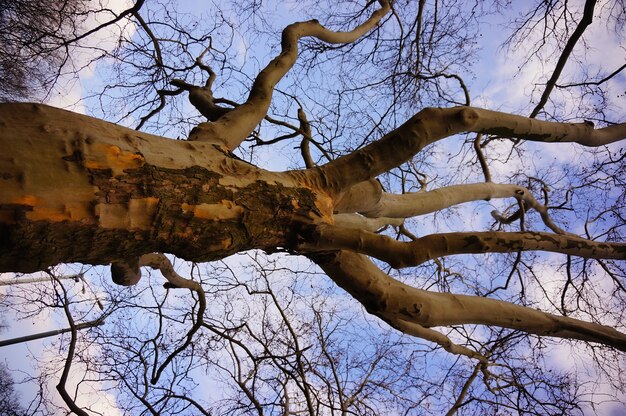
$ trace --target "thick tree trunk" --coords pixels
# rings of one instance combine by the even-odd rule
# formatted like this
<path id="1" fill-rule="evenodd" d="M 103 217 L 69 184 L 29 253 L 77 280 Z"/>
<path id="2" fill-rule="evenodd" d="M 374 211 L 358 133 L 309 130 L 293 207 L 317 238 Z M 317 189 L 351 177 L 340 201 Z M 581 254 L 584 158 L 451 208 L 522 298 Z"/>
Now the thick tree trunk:
<path id="1" fill-rule="evenodd" d="M 0 112 L 0 271 L 32 272 L 63 262 L 78 262 L 90 264 L 104 264 L 132 258 L 154 251 L 172 253 L 187 260 L 209 261 L 252 248 L 271 250 L 289 245 L 294 236 L 293 222 L 301 223 L 327 221 L 332 214 L 332 201 L 323 193 L 302 184 L 303 175 L 268 172 L 237 159 L 209 143 L 177 141 L 135 131 L 89 117 L 50 107 L 32 104 L 1 104 Z"/>

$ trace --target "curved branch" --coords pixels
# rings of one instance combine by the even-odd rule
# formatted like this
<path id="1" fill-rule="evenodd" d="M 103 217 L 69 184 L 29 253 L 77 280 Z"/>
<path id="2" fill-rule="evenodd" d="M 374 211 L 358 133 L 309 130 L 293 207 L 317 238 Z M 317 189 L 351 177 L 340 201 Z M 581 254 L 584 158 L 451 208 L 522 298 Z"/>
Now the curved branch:
<path id="1" fill-rule="evenodd" d="M 470 358 L 476 359 L 482 363 L 487 364 L 487 358 L 477 352 L 470 349 L 464 346 L 453 343 L 447 336 L 439 332 L 416 323 L 399 319 L 388 322 L 394 327 L 404 333 L 433 342 L 439 345 L 447 351 L 453 354 L 466 356 Z"/>
<path id="2" fill-rule="evenodd" d="M 159 367 L 154 369 L 150 383 L 154 384 L 158 381 L 162 373 L 178 354 L 183 351 L 190 345 L 194 335 L 203 325 L 203 318 L 206 307 L 206 299 L 204 290 L 200 283 L 193 280 L 184 278 L 175 271 L 170 261 L 164 254 L 158 253 L 152 253 L 143 255 L 138 259 L 129 260 L 112 264 L 111 269 L 114 282 L 123 285 L 134 285 L 140 280 L 141 276 L 140 268 L 145 266 L 160 270 L 161 273 L 167 281 L 163 286 L 168 289 L 185 288 L 197 293 L 199 305 L 195 321 L 187 333 L 185 341 L 169 355 Z"/>
<path id="3" fill-rule="evenodd" d="M 482 133 L 478 133 L 473 143 L 473 147 L 474 149 L 486 182 L 491 182 L 491 175 L 490 170 L 483 152 L 480 144 L 482 137 Z"/>
<path id="4" fill-rule="evenodd" d="M 312 260 L 319 265 L 330 278 L 366 307 L 368 312 L 388 322 L 400 320 L 417 324 L 424 327 L 477 324 L 516 329 L 531 334 L 601 343 L 626 352 L 626 335 L 610 327 L 552 314 L 503 301 L 481 297 L 424 291 L 399 282 L 380 270 L 365 256 L 346 251 L 339 251 L 331 253 L 308 255 Z"/>
<path id="5" fill-rule="evenodd" d="M 178 354 L 185 350 L 191 343 L 195 334 L 203 325 L 203 318 L 206 307 L 206 299 L 204 290 L 200 284 L 193 280 L 184 278 L 175 271 L 170 261 L 165 255 L 158 253 L 152 253 L 141 256 L 138 262 L 139 266 L 146 266 L 160 270 L 161 274 L 166 278 L 167 282 L 163 287 L 170 288 L 184 288 L 197 292 L 199 305 L 195 321 L 187 333 L 185 342 L 178 347 L 171 353 L 167 357 L 160 366 L 153 371 L 151 381 L 152 385 L 157 383 L 162 373 Z"/>
<path id="6" fill-rule="evenodd" d="M 304 237 L 305 243 L 299 248 L 304 251 L 345 249 L 371 256 L 386 262 L 395 268 L 412 267 L 439 257 L 462 254 L 499 253 L 513 253 L 521 251 L 542 251 L 559 253 L 588 258 L 626 260 L 626 243 L 597 242 L 570 235 L 561 235 L 538 232 L 499 232 L 495 231 L 477 232 L 463 232 L 432 234 L 410 242 L 398 241 L 390 237 L 366 231 L 339 227 L 327 224 L 321 224 L 314 227 L 309 236 Z"/>
<path id="7" fill-rule="evenodd" d="M 217 105 L 211 89 L 210 85 L 206 85 L 201 87 L 193 85 L 179 79 L 174 79 L 169 83 L 181 90 L 189 91 L 189 101 L 200 113 L 210 121 L 214 121 L 233 110 L 230 108 L 224 107 Z M 197 128 L 191 131 L 190 140 L 195 134 L 199 134 Z M 206 84 L 210 84 L 208 80 Z"/>
<path id="8" fill-rule="evenodd" d="M 196 129 L 193 140 L 208 141 L 220 143 L 230 150 L 234 149 L 240 145 L 264 118 L 270 105 L 275 86 L 291 68 L 296 62 L 298 55 L 298 42 L 301 38 L 310 36 L 331 44 L 351 43 L 357 40 L 377 25 L 390 8 L 389 2 L 385 0 L 379 0 L 380 6 L 366 21 L 350 31 L 342 32 L 331 31 L 323 26 L 316 20 L 291 24 L 285 28 L 282 34 L 281 53 L 276 57 L 257 75 L 247 99 L 242 105 L 222 116 L 213 123 L 201 123 Z"/>
<path id="9" fill-rule="evenodd" d="M 554 85 L 558 88 L 565 88 L 581 86 L 588 86 L 593 85 L 597 86 L 602 84 L 610 80 L 616 76 L 622 71 L 626 69 L 626 62 L 616 70 L 611 73 L 603 78 L 597 81 L 579 82 L 578 83 L 560 84 Z"/>
<path id="10" fill-rule="evenodd" d="M 375 142 L 359 150 L 332 161 L 320 167 L 293 173 L 305 176 L 305 180 L 332 193 L 338 193 L 358 183 L 369 180 L 406 162 L 427 145 L 447 137 L 463 132 L 472 132 L 518 138 L 524 140 L 553 143 L 574 142 L 585 146 L 596 147 L 626 139 L 626 123 L 617 124 L 595 130 L 592 122 L 575 123 L 565 123 L 551 122 L 494 111 L 471 107 L 455 107 L 453 108 L 425 108 L 402 125 Z"/>
<path id="11" fill-rule="evenodd" d="M 63 309 L 70 327 L 70 341 L 66 358 L 62 373 L 56 388 L 65 403 L 72 412 L 79 416 L 89 416 L 88 413 L 78 406 L 74 400 L 67 391 L 66 387 L 75 353 L 77 341 L 77 328 L 69 307 L 69 301 L 67 291 L 61 282 L 55 276 L 51 275 L 60 288 L 63 294 Z"/>
<path id="12" fill-rule="evenodd" d="M 147 115 L 141 117 L 139 124 L 135 128 L 135 130 L 140 130 L 144 126 L 147 121 L 157 114 L 164 108 L 167 103 L 165 96 L 175 96 L 181 94 L 185 89 L 178 89 L 173 91 L 161 89 L 156 91 L 159 98 L 159 105 L 155 108 L 150 111 Z"/>
<path id="13" fill-rule="evenodd" d="M 310 144 L 312 137 L 312 132 L 310 124 L 307 118 L 306 114 L 301 106 L 300 106 L 297 113 L 298 119 L 300 123 L 300 128 L 303 137 L 300 145 L 301 155 L 305 164 L 305 168 L 311 168 L 315 166 L 315 164 L 313 161 L 310 150 Z"/>

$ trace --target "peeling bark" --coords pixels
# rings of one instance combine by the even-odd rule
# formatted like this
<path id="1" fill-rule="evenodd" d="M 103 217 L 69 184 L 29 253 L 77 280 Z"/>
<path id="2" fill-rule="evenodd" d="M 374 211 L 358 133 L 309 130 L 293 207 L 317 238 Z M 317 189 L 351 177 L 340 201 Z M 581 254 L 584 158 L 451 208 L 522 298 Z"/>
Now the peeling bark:
<path id="1" fill-rule="evenodd" d="M 372 312 L 400 330 L 438 342 L 450 351 L 479 358 L 428 327 L 472 323 L 519 329 L 530 333 L 599 342 L 624 350 L 624 335 L 614 330 L 489 299 L 425 292 L 396 282 L 356 252 L 375 256 L 396 267 L 415 265 L 434 258 L 452 254 L 544 250 L 592 258 L 626 259 L 626 244 L 594 242 L 561 232 L 547 217 L 547 210 L 523 187 L 493 183 L 461 185 L 423 193 L 394 196 L 384 193 L 373 177 L 402 163 L 428 144 L 460 131 L 501 132 L 532 140 L 571 141 L 594 145 L 620 139 L 624 124 L 594 131 L 589 125 L 551 123 L 466 107 L 424 110 L 390 134 L 360 150 L 319 167 L 282 173 L 268 172 L 234 158 L 219 146 L 208 142 L 175 141 L 130 130 L 106 122 L 41 105 L 27 104 L 0 104 L 0 144 L 5 152 L 0 157 L 0 271 L 33 272 L 60 263 L 112 264 L 113 277 L 119 284 L 134 284 L 139 278 L 139 266 L 146 264 L 174 275 L 150 253 L 170 253 L 190 261 L 210 261 L 252 248 L 274 251 L 284 249 L 307 255 Z M 467 201 L 498 197 L 514 197 L 536 210 L 557 234 L 531 232 L 515 233 L 485 232 L 436 234 L 405 243 L 367 231 L 389 224 L 401 225 L 403 218 Z M 322 254 L 335 249 L 348 250 L 333 254 Z"/>
<path id="2" fill-rule="evenodd" d="M 168 252 L 193 261 L 209 261 L 252 248 L 260 248 L 271 251 L 289 245 L 294 236 L 293 222 L 332 221 L 332 201 L 323 193 L 298 182 L 294 175 L 264 171 L 221 152 L 211 144 L 176 141 L 137 132 L 87 117 L 40 105 L 6 104 L 0 106 L 1 145 L 4 150 L 0 160 L 0 271 L 33 272 L 63 262 L 79 262 L 89 264 L 125 263 L 127 259 L 153 252 Z"/>

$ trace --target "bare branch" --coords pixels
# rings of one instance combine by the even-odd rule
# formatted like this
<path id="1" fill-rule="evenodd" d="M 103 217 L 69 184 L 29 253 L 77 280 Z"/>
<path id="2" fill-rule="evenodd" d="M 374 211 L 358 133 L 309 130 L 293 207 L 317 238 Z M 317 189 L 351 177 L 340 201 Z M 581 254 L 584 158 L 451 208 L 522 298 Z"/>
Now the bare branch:
<path id="1" fill-rule="evenodd" d="M 491 182 L 491 174 L 483 152 L 481 147 L 480 142 L 482 138 L 482 134 L 478 133 L 474 141 L 473 145 L 475 152 L 479 162 L 486 182 Z"/>
<path id="2" fill-rule="evenodd" d="M 626 62 L 616 70 L 611 73 L 603 78 L 597 81 L 590 81 L 574 83 L 564 84 L 556 84 L 555 86 L 558 88 L 566 88 L 579 86 L 600 85 L 608 81 L 613 78 L 626 68 Z"/>
<path id="3" fill-rule="evenodd" d="M 586 146 L 597 147 L 626 139 L 626 123 L 617 124 L 595 130 L 592 122 L 587 122 L 574 124 L 543 121 L 521 116 L 471 107 L 455 107 L 446 109 L 440 108 L 429 108 L 422 110 L 402 125 L 375 142 L 357 151 L 332 161 L 321 167 L 308 170 L 307 175 L 309 180 L 321 187 L 323 186 L 331 192 L 338 192 L 358 183 L 366 181 L 405 163 L 427 145 L 447 137 L 463 132 L 473 132 L 519 138 L 525 140 L 552 143 L 573 142 Z"/>
<path id="4" fill-rule="evenodd" d="M 70 343 L 68 347 L 66 361 L 60 378 L 56 388 L 63 400 L 70 410 L 80 416 L 89 416 L 88 413 L 78 406 L 73 398 L 69 394 L 66 389 L 66 385 L 68 380 L 76 348 L 78 330 L 69 308 L 69 301 L 66 289 L 61 282 L 51 275 L 55 280 L 57 284 L 61 289 L 63 295 L 62 298 L 63 309 L 70 327 Z"/>
<path id="5" fill-rule="evenodd" d="M 300 247 L 304 250 L 328 250 L 347 249 L 375 257 L 388 263 L 395 268 L 416 266 L 438 257 L 461 254 L 498 253 L 512 253 L 520 251 L 543 251 L 559 253 L 589 258 L 626 260 L 626 243 L 597 242 L 570 235 L 561 235 L 538 232 L 499 232 L 495 231 L 477 232 L 464 232 L 432 234 L 411 242 L 401 242 L 390 237 L 365 231 L 339 227 L 326 224 L 316 226 L 305 239 L 306 243 Z"/>
<path id="6" fill-rule="evenodd" d="M 453 343 L 450 338 L 439 332 L 416 323 L 407 321 L 401 319 L 397 319 L 389 323 L 394 327 L 404 333 L 433 342 L 439 345 L 447 351 L 453 354 L 466 356 L 473 359 L 476 359 L 482 363 L 487 364 L 487 358 L 479 353 L 464 346 Z"/>
<path id="7" fill-rule="evenodd" d="M 424 327 L 476 324 L 495 326 L 521 330 L 532 334 L 602 343 L 626 352 L 626 335 L 612 328 L 567 317 L 559 316 L 503 301 L 481 297 L 425 291 L 407 285 L 392 278 L 383 272 L 364 256 L 347 251 L 341 251 L 330 253 L 309 255 L 335 282 L 361 302 L 370 313 L 386 321 L 394 321 L 398 319 L 419 324 Z"/>
<path id="8" fill-rule="evenodd" d="M 475 364 L 474 369 L 463 386 L 454 404 L 446 414 L 446 416 L 452 416 L 463 406 L 463 402 L 468 392 L 470 387 L 476 378 L 480 371 L 482 366 L 481 364 Z"/>
<path id="9" fill-rule="evenodd" d="M 228 113 L 222 116 L 215 123 L 202 123 L 195 130 L 192 140 L 207 141 L 219 143 L 231 150 L 239 146 L 257 126 L 265 116 L 270 105 L 274 89 L 276 85 L 295 63 L 298 56 L 298 40 L 304 37 L 311 36 L 325 42 L 333 44 L 350 43 L 355 41 L 377 25 L 390 8 L 389 2 L 385 0 L 379 0 L 381 8 L 372 13 L 371 17 L 351 31 L 343 32 L 330 31 L 315 20 L 291 24 L 283 30 L 281 45 L 281 53 L 268 64 L 257 76 L 245 103 Z"/>
<path id="10" fill-rule="evenodd" d="M 397 218 L 407 218 L 431 213 L 463 203 L 481 200 L 488 200 L 498 198 L 515 198 L 523 202 L 527 209 L 533 209 L 539 213 L 545 225 L 558 234 L 567 234 L 556 225 L 549 216 L 547 207 L 539 203 L 527 188 L 511 184 L 498 184 L 490 182 L 472 184 L 456 185 L 441 188 L 426 192 L 409 193 L 398 195 L 387 193 L 382 193 L 377 204 L 368 210 L 360 213 L 368 217 L 376 217 L 381 216 Z"/>
<path id="11" fill-rule="evenodd" d="M 536 117 L 545 105 L 561 74 L 576 44 L 582 36 L 587 27 L 592 23 L 594 8 L 598 0 L 586 0 L 584 7 L 583 16 L 572 35 L 568 40 L 558 60 L 555 68 L 549 80 L 547 81 L 545 89 L 539 101 L 531 113 L 529 117 L 533 118 Z"/>

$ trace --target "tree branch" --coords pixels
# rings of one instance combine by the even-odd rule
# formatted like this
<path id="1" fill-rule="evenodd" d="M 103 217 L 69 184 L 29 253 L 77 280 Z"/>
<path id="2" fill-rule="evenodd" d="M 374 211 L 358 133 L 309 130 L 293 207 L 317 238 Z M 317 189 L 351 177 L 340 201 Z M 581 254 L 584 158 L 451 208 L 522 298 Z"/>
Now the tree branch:
<path id="1" fill-rule="evenodd" d="M 203 325 L 203 318 L 206 307 L 206 298 L 204 290 L 199 282 L 189 279 L 184 278 L 175 271 L 170 261 L 164 254 L 156 253 L 152 253 L 141 256 L 138 262 L 139 266 L 146 266 L 160 270 L 161 274 L 166 278 L 167 282 L 164 286 L 169 289 L 184 288 L 188 289 L 197 293 L 198 297 L 198 308 L 195 321 L 187 333 L 185 341 L 172 352 L 168 356 L 159 367 L 154 369 L 151 379 L 151 384 L 156 384 L 160 378 L 162 373 L 178 354 L 185 350 L 191 343 L 195 334 Z"/>
<path id="2" fill-rule="evenodd" d="M 527 209 L 534 209 L 539 213 L 546 226 L 558 234 L 567 234 L 551 220 L 546 206 L 538 202 L 527 188 L 512 184 L 498 184 L 490 182 L 483 183 L 456 185 L 441 188 L 426 192 L 408 193 L 399 195 L 387 193 L 382 193 L 377 204 L 368 210 L 360 212 L 365 216 L 372 218 L 382 216 L 396 218 L 407 218 L 431 213 L 463 203 L 481 200 L 488 200 L 496 198 L 515 198 L 523 202 Z"/>
<path id="3" fill-rule="evenodd" d="M 597 242 L 570 235 L 561 235 L 538 232 L 499 232 L 495 231 L 477 232 L 464 232 L 433 234 L 423 237 L 411 242 L 398 241 L 390 237 L 356 229 L 344 228 L 327 224 L 319 224 L 304 237 L 305 243 L 299 247 L 304 251 L 345 249 L 371 256 L 386 262 L 395 268 L 413 267 L 435 258 L 451 255 L 489 253 L 512 253 L 522 251 L 543 251 L 559 253 L 589 258 L 626 260 L 626 243 Z"/>
<path id="4" fill-rule="evenodd" d="M 330 278 L 365 306 L 368 312 L 388 322 L 400 320 L 417 324 L 424 327 L 477 324 L 522 330 L 531 334 L 601 343 L 626 352 L 626 335 L 610 327 L 556 315 L 498 300 L 481 297 L 424 291 L 399 282 L 383 272 L 364 256 L 347 251 L 338 251 L 330 253 L 312 254 L 308 257 L 319 265 Z"/>
<path id="5" fill-rule="evenodd" d="M 230 150 L 234 149 L 241 144 L 264 118 L 270 105 L 275 86 L 296 62 L 298 55 L 298 42 L 301 38 L 310 36 L 331 44 L 350 43 L 357 40 L 377 25 L 390 8 L 389 2 L 385 0 L 379 0 L 380 6 L 366 21 L 350 31 L 342 32 L 331 31 L 323 26 L 316 20 L 291 24 L 285 28 L 282 34 L 281 53 L 271 61 L 256 77 L 246 102 L 221 117 L 213 123 L 201 123 L 195 130 L 193 140 L 217 142 L 223 145 Z"/>
<path id="6" fill-rule="evenodd" d="M 584 7 L 583 16 L 576 28 L 567 42 L 558 60 L 555 68 L 550 78 L 546 83 L 546 87 L 539 101 L 529 116 L 532 118 L 536 117 L 545 105 L 561 74 L 576 44 L 582 36 L 587 27 L 592 23 L 594 8 L 597 0 L 586 0 Z"/>
<path id="7" fill-rule="evenodd" d="M 404 218 L 392 218 L 384 217 L 368 218 L 355 213 L 352 214 L 348 213 L 342 214 L 334 214 L 334 222 L 336 226 L 353 229 L 358 229 L 373 232 L 388 225 L 399 226 L 403 224 Z"/>
<path id="8" fill-rule="evenodd" d="M 69 301 L 67 291 L 61 282 L 56 277 L 51 275 L 62 291 L 63 309 L 70 327 L 70 341 L 65 362 L 62 373 L 56 388 L 65 403 L 72 412 L 79 416 L 89 416 L 88 413 L 78 406 L 75 401 L 67 391 L 66 387 L 75 353 L 77 341 L 77 326 L 74 321 L 73 317 L 69 308 Z"/>
<path id="9" fill-rule="evenodd" d="M 320 167 L 294 173 L 305 177 L 311 184 L 327 190 L 332 193 L 338 193 L 356 184 L 369 180 L 406 162 L 427 145 L 447 137 L 463 132 L 472 132 L 518 138 L 525 140 L 552 143 L 573 142 L 586 146 L 597 147 L 626 139 L 626 122 L 594 130 L 592 122 L 574 123 L 563 123 L 543 121 L 521 116 L 472 107 L 455 107 L 451 108 L 425 108 L 402 125 L 378 140 L 359 150 L 332 161 Z"/>
<path id="10" fill-rule="evenodd" d="M 453 354 L 466 356 L 470 358 L 476 359 L 482 363 L 487 364 L 487 358 L 477 352 L 470 349 L 464 346 L 453 343 L 447 336 L 439 332 L 416 323 L 399 319 L 389 322 L 393 327 L 404 333 L 433 342 L 439 345 L 447 351 Z"/>
<path id="11" fill-rule="evenodd" d="M 616 70 L 611 73 L 603 78 L 597 81 L 591 81 L 574 83 L 564 84 L 556 84 L 555 86 L 558 88 L 566 88 L 580 86 L 588 86 L 593 85 L 597 86 L 602 84 L 610 80 L 616 76 L 622 71 L 626 69 L 626 62 Z"/>

